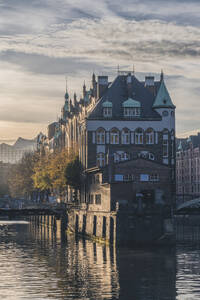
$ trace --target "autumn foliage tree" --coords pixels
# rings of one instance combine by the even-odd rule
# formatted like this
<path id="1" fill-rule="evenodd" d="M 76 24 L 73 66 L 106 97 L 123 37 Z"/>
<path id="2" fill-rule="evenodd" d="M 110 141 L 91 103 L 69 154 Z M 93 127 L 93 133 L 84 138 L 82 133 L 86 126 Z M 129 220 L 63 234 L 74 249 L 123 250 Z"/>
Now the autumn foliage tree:
<path id="1" fill-rule="evenodd" d="M 26 196 L 31 195 L 32 192 L 37 191 L 48 194 L 50 190 L 51 191 L 58 193 L 61 195 L 65 192 L 68 185 L 77 190 L 80 188 L 80 170 L 81 170 L 79 161 L 77 151 L 66 149 L 62 149 L 64 150 L 52 153 L 48 153 L 41 155 L 37 152 L 33 153 L 29 153 L 25 154 L 21 161 L 17 165 L 13 166 L 11 171 L 9 175 L 9 187 L 12 197 L 21 196 Z"/>
<path id="2" fill-rule="evenodd" d="M 37 162 L 34 167 L 34 173 L 32 177 L 34 182 L 34 187 L 42 191 L 55 191 L 61 195 L 66 191 L 67 185 L 71 185 L 73 180 L 70 178 L 70 174 L 68 177 L 65 175 L 70 173 L 72 177 L 74 173 L 77 166 L 77 156 L 76 152 L 68 149 L 64 149 L 54 153 L 46 154 L 40 158 Z M 68 169 L 67 174 L 66 171 L 67 167 Z M 77 176 L 77 180 L 79 180 L 78 178 Z M 80 171 L 79 174 L 80 177 Z"/>

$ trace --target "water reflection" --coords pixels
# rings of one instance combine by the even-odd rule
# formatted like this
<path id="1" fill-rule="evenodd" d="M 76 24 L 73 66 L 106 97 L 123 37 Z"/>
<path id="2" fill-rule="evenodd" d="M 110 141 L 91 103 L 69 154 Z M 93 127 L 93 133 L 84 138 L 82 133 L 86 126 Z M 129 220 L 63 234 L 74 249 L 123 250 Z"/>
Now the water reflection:
<path id="1" fill-rule="evenodd" d="M 143 251 L 145 250 L 117 249 L 108 247 L 85 240 L 80 239 L 74 240 L 74 237 L 68 236 L 66 241 L 61 241 L 61 236 L 57 236 L 55 232 L 47 232 L 43 225 L 32 229 L 35 238 L 40 242 L 40 246 L 45 247 L 48 249 L 53 249 L 56 263 L 56 275 L 59 279 L 59 286 L 62 290 L 63 295 L 70 297 L 76 296 L 77 299 L 136 299 L 140 300 L 147 299 L 171 300 L 176 299 L 176 291 L 175 287 L 176 273 L 176 261 L 175 250 L 160 250 L 154 249 Z"/>
<path id="2" fill-rule="evenodd" d="M 69 236 L 65 239 L 61 234 L 41 225 L 34 226 L 27 224 L 10 224 L 9 222 L 4 224 L 0 223 L 0 233 L 1 237 L 0 248 L 0 299 L 16 300 L 21 299 L 55 299 L 59 300 L 68 299 L 92 299 L 155 300 L 195 300 L 200 298 L 199 279 L 200 252 L 198 248 L 187 248 L 179 247 L 177 251 L 152 249 L 146 250 L 136 250 L 124 248 L 118 250 L 86 240 L 79 239 L 75 240 L 73 236 Z"/>

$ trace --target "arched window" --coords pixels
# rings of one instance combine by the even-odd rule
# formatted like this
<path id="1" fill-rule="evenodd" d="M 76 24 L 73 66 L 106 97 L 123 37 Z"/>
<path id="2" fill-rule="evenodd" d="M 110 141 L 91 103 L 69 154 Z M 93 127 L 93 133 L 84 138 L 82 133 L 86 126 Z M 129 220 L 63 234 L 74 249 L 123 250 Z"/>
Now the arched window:
<path id="1" fill-rule="evenodd" d="M 130 131 L 126 128 L 122 130 L 122 144 L 130 144 Z"/>
<path id="2" fill-rule="evenodd" d="M 105 154 L 103 153 L 98 153 L 97 156 L 97 165 L 100 167 L 104 167 L 105 165 Z"/>
<path id="3" fill-rule="evenodd" d="M 121 161 L 124 161 L 129 159 L 129 157 L 128 153 L 124 152 L 122 152 L 120 156 L 121 156 Z"/>
<path id="4" fill-rule="evenodd" d="M 147 129 L 146 134 L 146 144 L 154 144 L 154 132 L 152 128 L 148 128 L 150 129 Z"/>
<path id="5" fill-rule="evenodd" d="M 114 155 L 114 162 L 117 163 L 117 162 L 129 160 L 129 154 L 128 153 L 119 151 L 120 152 L 115 152 Z"/>
<path id="6" fill-rule="evenodd" d="M 97 135 L 97 144 L 105 144 L 105 130 L 103 128 L 99 128 L 96 133 Z"/>
<path id="7" fill-rule="evenodd" d="M 136 129 L 135 134 L 135 144 L 143 144 L 143 130 L 141 128 L 137 128 L 139 129 Z"/>
<path id="8" fill-rule="evenodd" d="M 154 160 L 155 158 L 154 154 L 153 153 L 149 153 L 148 157 L 149 157 L 150 160 Z"/>
<path id="9" fill-rule="evenodd" d="M 110 143 L 113 144 L 119 144 L 119 130 L 115 128 L 113 128 L 110 133 Z"/>
<path id="10" fill-rule="evenodd" d="M 120 155 L 118 153 L 114 153 L 114 163 L 116 163 L 120 161 Z"/>

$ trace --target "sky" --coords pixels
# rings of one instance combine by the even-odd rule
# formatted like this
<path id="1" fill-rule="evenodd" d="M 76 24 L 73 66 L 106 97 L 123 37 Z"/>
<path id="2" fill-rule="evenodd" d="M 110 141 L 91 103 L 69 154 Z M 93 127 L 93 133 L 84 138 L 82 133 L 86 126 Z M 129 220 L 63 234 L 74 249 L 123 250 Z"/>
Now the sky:
<path id="1" fill-rule="evenodd" d="M 6 142 L 10 143 L 20 136 L 27 138 L 33 138 L 41 131 L 45 132 L 47 125 L 58 119 L 64 100 L 66 76 L 70 95 L 76 91 L 78 95 L 81 93 L 83 82 L 89 87 L 92 73 L 109 75 L 111 81 L 116 76 L 118 64 L 121 70 L 132 70 L 133 65 L 138 78 L 142 79 L 145 75 L 154 74 L 158 80 L 162 68 L 164 71 L 166 84 L 172 99 L 176 107 L 176 127 L 178 136 L 183 136 L 200 131 L 200 17 L 200 7 L 199 0 L 170 0 L 166 1 L 160 0 L 54 0 L 0 0 L 0 142 Z"/>

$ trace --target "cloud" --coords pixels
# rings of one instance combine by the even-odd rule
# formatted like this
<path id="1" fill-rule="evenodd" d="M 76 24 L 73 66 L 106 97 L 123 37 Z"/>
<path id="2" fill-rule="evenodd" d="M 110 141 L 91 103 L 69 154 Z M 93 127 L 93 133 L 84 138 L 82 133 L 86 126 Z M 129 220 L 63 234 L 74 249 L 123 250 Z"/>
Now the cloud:
<path id="1" fill-rule="evenodd" d="M 83 80 L 87 79 L 87 85 L 90 85 L 90 75 L 94 69 L 99 74 L 103 73 L 115 75 L 116 66 L 131 68 L 134 63 L 136 71 L 158 73 L 162 67 L 169 76 L 166 79 L 169 90 L 177 107 L 177 128 L 179 132 L 199 127 L 199 89 L 200 65 L 199 61 L 200 53 L 200 32 L 199 19 L 200 9 L 198 1 L 172 0 L 165 2 L 158 0 L 121 0 L 117 1 L 105 0 L 100 1 L 94 0 L 81 0 L 34 0 L 30 1 L 22 0 L 16 0 L 13 6 L 13 0 L 0 0 L 0 89 L 1 93 L 0 112 L 0 119 L 11 124 L 18 124 L 17 128 L 22 128 L 25 123 L 36 128 L 37 126 L 55 120 L 62 107 L 65 82 L 65 75 L 67 75 L 71 92 L 75 90 L 80 93 Z M 193 115 L 193 121 L 189 120 L 188 111 Z"/>
<path id="2" fill-rule="evenodd" d="M 183 57 L 187 58 L 200 57 L 200 28 L 189 26 L 184 26 L 158 21 L 132 21 L 116 18 L 110 18 L 108 19 L 94 20 L 82 19 L 74 21 L 69 24 L 52 25 L 47 32 L 39 35 L 28 34 L 23 34 L 13 37 L 7 36 L 1 37 L 0 52 L 8 51 L 23 52 L 27 54 L 35 54 L 53 57 L 65 57 L 84 58 L 91 61 L 102 61 L 108 58 L 111 63 L 119 59 L 122 62 L 133 59 L 139 60 L 174 59 Z"/>
<path id="3" fill-rule="evenodd" d="M 56 75 L 56 74 L 61 75 L 68 75 L 72 76 L 75 75 L 81 71 L 87 69 L 94 70 L 100 68 L 99 64 L 94 63 L 90 62 L 84 58 L 64 57 L 50 57 L 43 55 L 19 52 L 11 51 L 7 51 L 0 53 L 0 60 L 5 61 L 17 65 L 21 67 L 26 71 L 33 73 L 39 74 Z"/>

